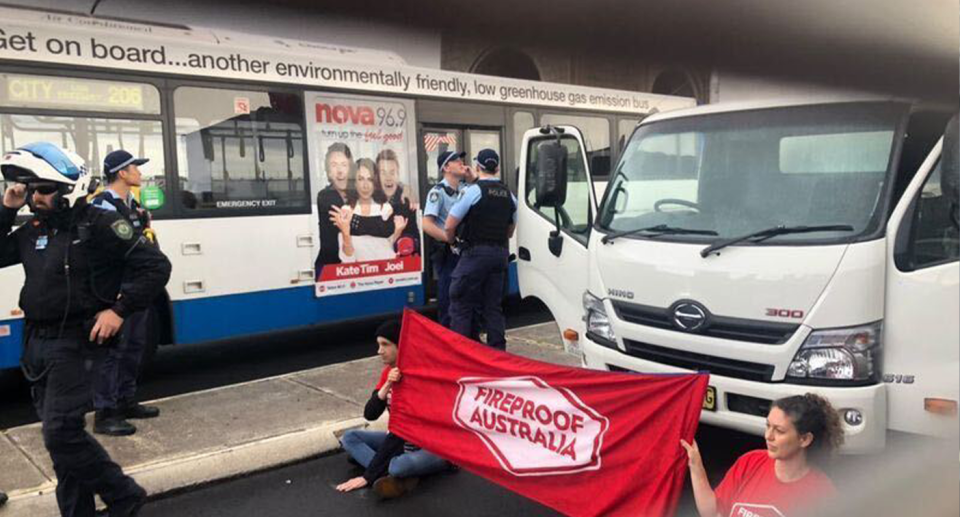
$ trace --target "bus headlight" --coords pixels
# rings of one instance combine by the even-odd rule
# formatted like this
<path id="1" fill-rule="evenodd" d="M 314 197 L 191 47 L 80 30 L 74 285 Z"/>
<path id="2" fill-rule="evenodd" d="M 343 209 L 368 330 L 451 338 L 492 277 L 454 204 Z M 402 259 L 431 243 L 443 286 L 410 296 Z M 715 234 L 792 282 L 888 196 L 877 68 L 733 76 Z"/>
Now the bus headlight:
<path id="1" fill-rule="evenodd" d="M 582 299 L 587 334 L 594 338 L 600 344 L 607 347 L 617 349 L 616 337 L 602 300 L 589 292 L 585 292 Z"/>
<path id="2" fill-rule="evenodd" d="M 878 379 L 881 344 L 882 322 L 858 327 L 820 330 L 812 332 L 805 341 L 786 371 L 788 380 L 801 380 L 814 381 L 819 380 L 858 383 L 874 382 Z"/>

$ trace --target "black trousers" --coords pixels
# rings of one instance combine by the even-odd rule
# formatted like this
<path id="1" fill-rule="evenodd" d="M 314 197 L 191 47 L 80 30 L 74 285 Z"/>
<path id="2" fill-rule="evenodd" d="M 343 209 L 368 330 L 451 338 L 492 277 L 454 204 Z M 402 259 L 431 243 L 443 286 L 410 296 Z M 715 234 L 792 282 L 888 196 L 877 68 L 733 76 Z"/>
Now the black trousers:
<path id="1" fill-rule="evenodd" d="M 451 330 L 478 341 L 481 322 L 485 325 L 488 346 L 502 350 L 506 349 L 505 328 L 505 320 L 502 308 L 505 279 L 508 267 L 508 251 L 505 247 L 477 245 L 464 251 L 452 276 L 450 291 L 450 304 Z"/>
<path id="2" fill-rule="evenodd" d="M 125 320 L 117 344 L 109 349 L 99 366 L 97 373 L 94 377 L 94 410 L 115 409 L 135 401 L 138 373 L 146 346 L 149 309 L 130 314 Z"/>
<path id="3" fill-rule="evenodd" d="M 108 507 L 121 500 L 136 496 L 142 489 L 113 462 L 105 450 L 85 429 L 84 415 L 92 403 L 92 378 L 105 351 L 91 346 L 82 335 L 82 329 L 68 329 L 61 338 L 45 336 L 40 332 L 28 331 L 21 366 L 32 384 L 31 393 L 36 410 L 42 421 L 42 433 L 45 446 L 52 460 L 58 483 L 56 495 L 62 517 L 93 517 L 95 513 L 94 494 L 98 494 Z"/>

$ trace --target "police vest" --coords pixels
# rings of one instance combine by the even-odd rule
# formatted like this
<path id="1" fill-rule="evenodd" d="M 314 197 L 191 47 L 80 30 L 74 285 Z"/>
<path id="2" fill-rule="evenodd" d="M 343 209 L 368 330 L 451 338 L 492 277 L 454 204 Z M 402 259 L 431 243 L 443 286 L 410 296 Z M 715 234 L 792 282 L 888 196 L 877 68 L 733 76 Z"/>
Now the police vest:
<path id="1" fill-rule="evenodd" d="M 470 208 L 462 224 L 462 232 L 460 236 L 465 243 L 467 247 L 478 245 L 490 245 L 508 247 L 508 233 L 513 220 L 514 206 L 511 194 L 508 188 L 501 181 L 479 181 L 475 184 L 481 189 L 481 196 L 478 202 Z"/>
<path id="2" fill-rule="evenodd" d="M 146 212 L 140 210 L 140 205 L 136 199 L 131 198 L 131 206 L 129 206 L 122 200 L 115 197 L 106 191 L 103 191 L 94 198 L 94 203 L 98 203 L 104 201 L 114 206 L 120 215 L 131 223 L 137 234 L 142 234 L 149 226 L 149 219 Z"/>

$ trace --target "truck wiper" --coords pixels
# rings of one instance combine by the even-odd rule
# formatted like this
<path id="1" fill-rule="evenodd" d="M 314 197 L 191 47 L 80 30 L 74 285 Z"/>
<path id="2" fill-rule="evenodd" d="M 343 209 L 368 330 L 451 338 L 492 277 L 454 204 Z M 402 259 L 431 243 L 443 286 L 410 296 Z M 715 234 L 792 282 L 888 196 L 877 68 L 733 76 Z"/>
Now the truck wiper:
<path id="1" fill-rule="evenodd" d="M 854 231 L 853 227 L 849 225 L 831 225 L 809 226 L 790 226 L 780 225 L 778 226 L 769 228 L 738 237 L 718 241 L 711 245 L 704 248 L 700 253 L 703 258 L 705 258 L 714 252 L 726 247 L 745 241 L 760 242 L 776 236 L 788 234 L 820 232 L 833 231 Z"/>
<path id="2" fill-rule="evenodd" d="M 716 231 L 708 230 L 703 230 L 689 229 L 671 226 L 663 224 L 653 226 L 615 232 L 604 236 L 601 240 L 602 244 L 607 244 L 618 238 L 630 235 L 642 233 L 652 233 L 658 235 L 677 235 L 681 234 L 688 235 L 717 235 Z"/>

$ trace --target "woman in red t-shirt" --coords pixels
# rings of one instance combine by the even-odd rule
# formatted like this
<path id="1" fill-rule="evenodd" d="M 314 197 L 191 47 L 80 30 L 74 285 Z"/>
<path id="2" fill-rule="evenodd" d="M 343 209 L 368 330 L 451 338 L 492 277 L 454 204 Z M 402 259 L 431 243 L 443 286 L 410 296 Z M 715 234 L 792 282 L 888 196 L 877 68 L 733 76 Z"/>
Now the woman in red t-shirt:
<path id="1" fill-rule="evenodd" d="M 774 402 L 768 415 L 765 436 L 767 448 L 746 453 L 735 462 L 715 491 L 710 486 L 697 444 L 680 441 L 688 454 L 693 490 L 700 517 L 790 517 L 809 510 L 823 500 L 832 498 L 837 492 L 830 479 L 815 465 L 843 444 L 843 434 L 839 416 L 827 400 L 817 395 L 809 394 L 784 398 Z"/>

